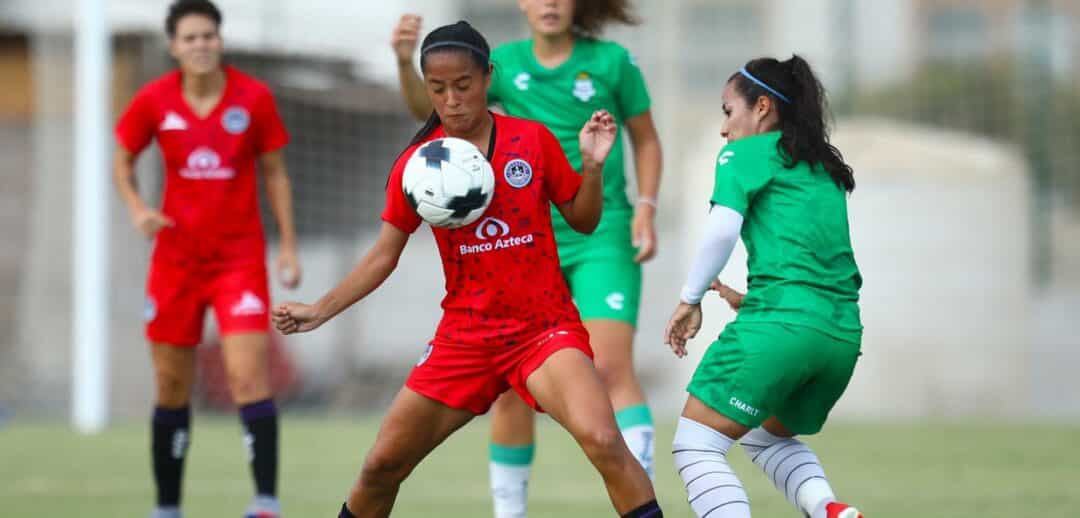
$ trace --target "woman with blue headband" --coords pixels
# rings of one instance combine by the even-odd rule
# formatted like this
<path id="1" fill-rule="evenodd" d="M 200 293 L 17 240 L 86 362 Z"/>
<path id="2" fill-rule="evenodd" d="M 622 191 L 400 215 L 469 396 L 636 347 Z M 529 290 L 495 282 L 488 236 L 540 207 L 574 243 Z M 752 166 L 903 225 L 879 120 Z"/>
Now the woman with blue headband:
<path id="1" fill-rule="evenodd" d="M 805 60 L 795 56 L 783 62 L 770 58 L 754 59 L 730 77 L 721 95 L 726 119 L 721 130 L 728 143 L 719 153 L 705 234 L 664 338 L 679 358 L 686 356 L 686 342 L 696 334 L 702 322 L 701 298 L 713 288 L 738 314 L 706 352 L 687 389 L 689 395 L 677 427 L 673 445 L 674 464 L 685 485 L 695 515 L 716 518 L 750 518 L 750 506 L 740 481 L 727 462 L 726 453 L 736 441 L 792 503 L 808 518 L 862 518 L 858 510 L 837 500 L 817 457 L 796 435 L 817 433 L 848 384 L 860 352 L 862 330 L 857 295 L 862 282 L 850 244 L 846 199 L 855 186 L 852 170 L 829 140 L 826 122 L 827 103 L 822 86 Z M 716 281 L 741 234 L 748 253 L 748 290 L 744 295 Z"/>

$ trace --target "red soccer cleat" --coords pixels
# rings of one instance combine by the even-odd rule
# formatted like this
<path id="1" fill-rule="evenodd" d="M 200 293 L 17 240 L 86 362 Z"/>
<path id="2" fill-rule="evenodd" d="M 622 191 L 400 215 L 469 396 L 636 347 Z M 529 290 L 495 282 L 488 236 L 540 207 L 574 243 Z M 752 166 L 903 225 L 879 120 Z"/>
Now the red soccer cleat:
<path id="1" fill-rule="evenodd" d="M 846 504 L 834 502 L 826 505 L 827 518 L 863 518 L 863 514 L 855 508 Z"/>

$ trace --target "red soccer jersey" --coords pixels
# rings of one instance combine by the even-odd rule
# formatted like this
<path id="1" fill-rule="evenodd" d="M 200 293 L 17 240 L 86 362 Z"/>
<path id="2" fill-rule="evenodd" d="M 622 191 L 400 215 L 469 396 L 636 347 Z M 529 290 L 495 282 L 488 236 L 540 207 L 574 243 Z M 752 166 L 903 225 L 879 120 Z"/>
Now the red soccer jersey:
<path id="1" fill-rule="evenodd" d="M 432 228 L 443 263 L 447 292 L 442 304 L 444 315 L 436 334 L 436 342 L 475 346 L 508 346 L 520 344 L 546 330 L 565 325 L 580 325 L 580 319 L 561 271 L 551 224 L 551 203 L 563 204 L 575 197 L 582 179 L 571 167 L 556 138 L 541 123 L 495 114 L 489 160 L 495 173 L 495 192 L 490 206 L 477 222 L 457 229 Z M 405 232 L 413 233 L 422 221 L 402 192 L 402 176 L 407 159 L 425 142 L 446 136 L 440 125 L 424 141 L 405 150 L 393 166 L 387 188 L 386 203 L 382 218 Z"/>
<path id="2" fill-rule="evenodd" d="M 173 71 L 144 86 L 136 95 L 118 122 L 115 133 L 119 143 L 130 152 L 138 154 L 155 138 L 158 142 L 164 159 L 166 174 L 161 211 L 175 221 L 175 227 L 163 229 L 156 237 L 152 260 L 181 264 L 225 264 L 263 262 L 265 258 L 265 240 L 259 214 L 256 174 L 256 159 L 260 155 L 283 147 L 289 139 L 277 110 L 272 93 L 264 84 L 230 66 L 225 66 L 226 84 L 222 99 L 206 117 L 197 117 L 183 98 L 180 71 Z"/>

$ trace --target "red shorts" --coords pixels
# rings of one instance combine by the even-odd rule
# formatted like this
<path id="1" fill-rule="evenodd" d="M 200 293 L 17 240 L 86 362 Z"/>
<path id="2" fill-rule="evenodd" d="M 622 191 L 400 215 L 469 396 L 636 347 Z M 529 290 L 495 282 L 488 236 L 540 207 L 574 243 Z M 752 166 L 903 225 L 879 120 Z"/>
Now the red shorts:
<path id="1" fill-rule="evenodd" d="M 465 410 L 477 415 L 484 414 L 501 394 L 512 387 L 527 404 L 538 411 L 543 411 L 526 387 L 526 379 L 557 351 L 569 348 L 578 349 L 589 357 L 593 357 L 588 334 L 584 327 L 578 325 L 551 329 L 520 345 L 507 348 L 464 346 L 434 342 L 429 346 L 406 380 L 406 386 L 415 392 L 453 408 Z"/>
<path id="2" fill-rule="evenodd" d="M 147 284 L 147 296 L 144 317 L 146 324 L 146 336 L 149 342 L 191 347 L 198 344 L 202 338 L 204 317 L 208 305 L 213 307 L 221 336 L 244 332 L 267 332 L 269 328 L 267 273 L 264 264 L 255 264 L 226 268 L 215 268 L 180 266 L 160 262 L 151 264 Z"/>

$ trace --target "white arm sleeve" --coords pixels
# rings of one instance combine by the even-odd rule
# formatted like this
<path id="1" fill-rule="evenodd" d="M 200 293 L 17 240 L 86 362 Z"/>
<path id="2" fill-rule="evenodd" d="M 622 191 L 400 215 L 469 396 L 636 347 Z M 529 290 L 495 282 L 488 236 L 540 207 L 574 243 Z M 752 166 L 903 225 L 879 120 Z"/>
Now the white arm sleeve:
<path id="1" fill-rule="evenodd" d="M 690 304 L 699 304 L 711 284 L 727 263 L 740 235 L 743 218 L 741 214 L 727 207 L 714 205 L 708 214 L 704 238 L 700 242 L 698 250 L 681 293 L 681 301 Z"/>

